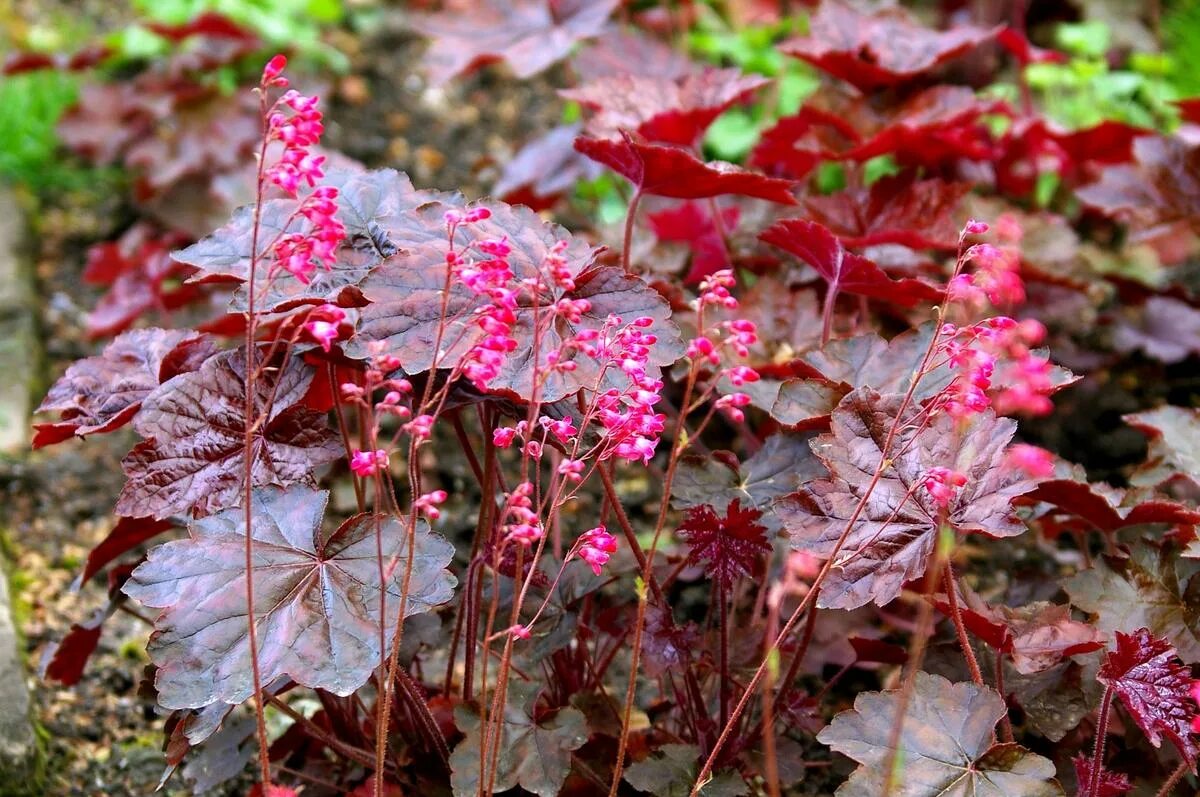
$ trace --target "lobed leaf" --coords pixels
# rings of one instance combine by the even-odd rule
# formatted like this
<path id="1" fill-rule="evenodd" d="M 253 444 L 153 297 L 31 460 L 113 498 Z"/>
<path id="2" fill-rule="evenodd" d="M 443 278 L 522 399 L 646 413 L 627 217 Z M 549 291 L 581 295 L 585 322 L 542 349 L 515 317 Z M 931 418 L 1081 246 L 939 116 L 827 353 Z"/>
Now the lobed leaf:
<path id="1" fill-rule="evenodd" d="M 198 708 L 219 702 L 238 704 L 250 698 L 253 688 L 248 646 L 245 557 L 246 533 L 254 539 L 254 612 L 259 646 L 259 667 L 264 684 L 284 676 L 308 687 L 346 696 L 365 684 L 380 663 L 380 568 L 376 545 L 381 545 L 385 563 L 398 562 L 386 580 L 386 635 L 389 640 L 394 634 L 411 538 L 414 560 L 404 617 L 428 611 L 451 598 L 455 579 L 445 569 L 453 557 L 453 547 L 421 524 L 411 536 L 398 518 L 363 513 L 352 517 L 330 535 L 320 530 L 329 493 L 297 485 L 285 490 L 275 487 L 254 490 L 250 508 L 252 526 L 248 533 L 244 509 L 234 507 L 191 523 L 189 539 L 170 542 L 153 549 L 123 588 L 127 595 L 161 611 L 147 651 L 158 668 L 156 683 L 159 703 L 167 708 Z"/>
<path id="2" fill-rule="evenodd" d="M 914 423 L 918 410 L 912 406 L 900 414 L 901 395 L 880 394 L 869 388 L 859 388 L 845 397 L 832 414 L 831 432 L 812 441 L 813 450 L 832 474 L 832 478 L 813 481 L 777 503 L 775 510 L 792 539 L 793 547 L 820 557 L 829 557 L 848 523 L 851 530 L 820 593 L 819 607 L 851 609 L 873 602 L 883 606 L 898 596 L 905 582 L 924 574 L 942 526 L 941 512 L 920 483 L 930 468 L 942 466 L 966 475 L 967 481 L 948 506 L 945 522 L 958 533 L 981 533 L 998 538 L 1020 535 L 1026 527 L 1012 515 L 1011 499 L 1033 489 L 1037 483 L 1004 464 L 1006 447 L 1016 429 L 1016 423 L 986 411 L 963 425 L 940 413 L 925 425 Z M 896 422 L 901 426 L 888 453 L 890 460 L 853 525 L 849 523 L 882 459 L 889 431 Z"/>
<path id="3" fill-rule="evenodd" d="M 939 676 L 917 671 L 911 695 L 903 714 L 903 726 L 896 751 L 897 777 L 891 793 L 897 797 L 1045 797 L 1064 794 L 1054 778 L 1054 763 L 1015 744 L 996 744 L 994 727 L 1007 710 L 1003 699 L 992 690 L 969 683 L 952 683 Z M 818 740 L 862 765 L 838 791 L 838 797 L 873 797 L 882 794 L 890 773 L 882 769 L 892 748 L 890 737 L 900 707 L 899 690 L 862 693 L 856 698 L 853 709 L 838 714 L 818 736 Z"/>
<path id="4" fill-rule="evenodd" d="M 146 439 L 121 461 L 128 479 L 115 507 L 118 514 L 134 517 L 151 516 L 161 519 L 174 514 L 207 515 L 240 504 L 245 470 L 245 352 L 240 349 L 213 356 L 196 371 L 171 378 L 144 399 L 133 428 Z M 254 486 L 283 485 L 310 481 L 312 469 L 345 455 L 336 434 L 328 426 L 325 414 L 308 409 L 302 404 L 315 372 L 296 355 L 274 367 L 267 367 L 256 382 L 252 423 L 257 423 L 251 454 L 251 475 Z"/>

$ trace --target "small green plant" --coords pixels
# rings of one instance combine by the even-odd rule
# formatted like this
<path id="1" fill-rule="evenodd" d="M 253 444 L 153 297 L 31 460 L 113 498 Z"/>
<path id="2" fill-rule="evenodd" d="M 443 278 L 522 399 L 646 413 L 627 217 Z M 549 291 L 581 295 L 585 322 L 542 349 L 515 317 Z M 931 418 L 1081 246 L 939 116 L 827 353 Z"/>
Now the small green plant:
<path id="1" fill-rule="evenodd" d="M 1152 53 L 1132 53 L 1121 68 L 1111 68 L 1107 59 L 1110 48 L 1111 32 L 1105 24 L 1094 21 L 1060 25 L 1056 33 L 1056 46 L 1071 56 L 1066 63 L 1032 64 L 1026 68 L 1025 77 L 1032 89 L 1038 94 L 1047 115 L 1056 121 L 1074 129 L 1090 127 L 1110 119 L 1150 128 L 1169 130 L 1175 123 L 1176 113 L 1172 104 L 1181 94 L 1169 77 L 1176 72 L 1169 56 Z"/>
<path id="2" fill-rule="evenodd" d="M 63 110 L 75 101 L 78 81 L 72 76 L 51 70 L 9 77 L 0 82 L 0 139 L 5 142 L 0 151 L 0 181 L 27 186 L 35 190 L 63 182 L 69 170 L 56 160 L 57 140 L 54 127 Z"/>

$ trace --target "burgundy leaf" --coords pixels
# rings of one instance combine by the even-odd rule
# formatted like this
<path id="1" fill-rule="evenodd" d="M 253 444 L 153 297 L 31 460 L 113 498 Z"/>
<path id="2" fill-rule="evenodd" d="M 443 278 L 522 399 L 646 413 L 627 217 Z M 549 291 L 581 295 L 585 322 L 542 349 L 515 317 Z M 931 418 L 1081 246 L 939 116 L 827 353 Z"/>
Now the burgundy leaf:
<path id="1" fill-rule="evenodd" d="M 700 632 L 694 623 L 676 624 L 668 611 L 656 605 L 647 608 L 645 627 L 642 643 L 642 649 L 646 674 L 652 677 L 657 677 L 668 671 L 677 671 L 688 663 L 688 651 L 692 650 L 699 642 Z"/>
<path id="2" fill-rule="evenodd" d="M 959 209 L 960 201 L 971 189 L 968 183 L 953 183 L 937 179 L 917 180 L 910 175 L 889 177 L 876 181 L 869 189 L 849 190 L 826 196 L 806 197 L 804 204 L 810 218 L 830 229 L 846 247 L 856 248 L 885 244 L 898 244 L 916 249 L 955 249 L 965 216 Z"/>
<path id="3" fill-rule="evenodd" d="M 253 32 L 221 14 L 213 12 L 203 12 L 183 24 L 173 25 L 155 21 L 148 21 L 143 24 L 150 31 L 175 43 L 180 43 L 194 36 L 204 36 L 245 40 L 257 44 L 257 38 Z"/>
<path id="4" fill-rule="evenodd" d="M 141 517 L 120 517 L 108 535 L 89 552 L 83 570 L 77 580 L 77 585 L 85 584 L 95 575 L 116 558 L 174 527 L 172 521 Z"/>
<path id="5" fill-rule="evenodd" d="M 902 8 L 888 8 L 867 16 L 840 2 L 825 0 L 816 14 L 810 19 L 808 36 L 785 42 L 781 48 L 785 53 L 801 58 L 833 76 L 845 80 L 861 90 L 893 86 L 910 80 L 957 56 L 966 52 L 995 37 L 1003 28 L 984 29 L 968 25 L 957 25 L 942 33 L 921 26 Z"/>
<path id="6" fill-rule="evenodd" d="M 1096 794 L 1091 794 L 1090 787 L 1092 772 L 1092 757 L 1084 753 L 1079 753 L 1072 760 L 1079 786 L 1078 797 L 1121 797 L 1133 789 L 1127 775 L 1102 768 Z"/>
<path id="7" fill-rule="evenodd" d="M 814 439 L 813 449 L 834 478 L 813 481 L 776 504 L 776 511 L 792 538 L 793 547 L 823 558 L 831 557 L 835 543 L 849 524 L 851 530 L 821 591 L 818 606 L 851 609 L 873 602 L 883 606 L 899 595 L 904 583 L 924 574 L 942 526 L 942 513 L 921 483 L 931 467 L 943 467 L 965 474 L 968 482 L 954 495 L 946 511 L 945 522 L 959 533 L 982 533 L 996 538 L 1020 535 L 1026 527 L 1012 515 L 1011 499 L 1032 489 L 1036 483 L 1005 465 L 1005 449 L 1017 426 L 1014 421 L 995 417 L 989 410 L 962 425 L 943 413 L 924 424 L 915 423 L 917 408 L 910 405 L 900 417 L 901 396 L 860 388 L 846 396 L 832 414 L 831 433 Z M 888 455 L 892 461 L 868 496 L 863 510 L 851 526 L 850 520 L 883 456 L 882 448 L 893 425 L 901 424 Z"/>
<path id="8" fill-rule="evenodd" d="M 702 505 L 690 509 L 676 533 L 689 544 L 689 561 L 695 564 L 702 563 L 708 577 L 727 589 L 741 577 L 754 575 L 764 554 L 771 552 L 771 545 L 766 536 L 766 527 L 759 522 L 763 511 L 750 507 L 742 509 L 739 498 L 735 498 L 726 509 L 724 518 L 719 517 L 709 505 Z"/>
<path id="9" fill-rule="evenodd" d="M 726 194 L 735 194 L 763 199 L 784 204 L 796 204 L 791 181 L 769 177 L 720 162 L 704 163 L 687 149 L 671 145 L 648 143 L 623 132 L 620 139 L 597 139 L 582 137 L 576 139 L 575 146 L 580 152 L 614 170 L 635 185 L 641 193 L 684 199 L 700 199 Z"/>
<path id="10" fill-rule="evenodd" d="M 1165 734 L 1188 761 L 1194 762 L 1200 750 L 1192 738 L 1192 720 L 1197 714 L 1197 707 L 1189 692 L 1192 682 L 1189 669 L 1179 662 L 1175 650 L 1169 642 L 1152 634 L 1147 628 L 1141 628 L 1130 635 L 1119 631 L 1115 633 L 1116 648 L 1106 655 L 1098 673 L 1098 680 L 1114 691 L 1126 709 L 1154 746 L 1159 747 Z"/>
<path id="11" fill-rule="evenodd" d="M 422 60 L 431 85 L 439 86 L 465 71 L 496 61 L 504 60 L 517 77 L 523 79 L 533 76 L 565 57 L 578 42 L 599 35 L 619 0 L 560 0 L 552 3 L 545 0 L 482 0 L 431 15 L 413 15 L 410 21 L 413 29 L 433 39 Z"/>
<path id="12" fill-rule="evenodd" d="M 87 327 L 89 337 L 98 338 L 120 333 L 148 314 L 169 312 L 197 300 L 203 294 L 194 286 L 177 284 L 192 273 L 192 269 L 171 259 L 169 250 L 180 242 L 180 237 L 172 234 L 162 235 L 149 223 L 139 223 L 127 230 L 117 241 L 98 244 L 90 248 L 83 279 L 92 284 L 109 286 L 88 316 Z"/>
<path id="13" fill-rule="evenodd" d="M 818 223 L 799 219 L 786 219 L 775 224 L 760 235 L 762 240 L 791 253 L 816 270 L 829 285 L 829 289 L 835 296 L 843 292 L 886 300 L 901 306 L 910 307 L 924 301 L 936 301 L 943 297 L 942 290 L 919 280 L 910 278 L 892 279 L 877 264 L 865 257 L 848 252 L 839 240 L 829 229 Z"/>
<path id="14" fill-rule="evenodd" d="M 720 208 L 720 228 L 715 222 L 708 209 L 694 201 L 686 201 L 673 208 L 647 214 L 647 219 L 658 241 L 687 244 L 692 254 L 691 266 L 683 282 L 694 285 L 719 270 L 730 267 L 729 253 L 725 242 L 727 235 L 737 227 L 739 216 L 738 207 Z"/>
<path id="15" fill-rule="evenodd" d="M 1017 608 L 1002 605 L 994 606 L 989 605 L 973 594 L 967 594 L 967 607 L 962 610 L 966 625 L 988 644 L 1009 654 L 1017 671 L 1024 675 L 1031 675 L 1045 670 L 1072 656 L 1101 649 L 1103 645 L 1102 635 L 1093 625 L 1072 619 L 1070 607 L 1046 602 L 1037 602 Z M 947 613 L 950 607 L 939 602 L 939 609 Z"/>
<path id="16" fill-rule="evenodd" d="M 862 765 L 837 792 L 845 797 L 866 797 L 885 793 L 891 773 L 886 770 L 888 760 L 903 761 L 890 793 L 899 797 L 937 797 L 941 795 L 971 795 L 979 797 L 1061 797 L 1063 791 L 1053 779 L 1056 770 L 1052 762 L 1014 744 L 996 744 L 994 727 L 1007 710 L 1003 698 L 992 690 L 969 683 L 951 683 L 943 677 L 917 671 L 908 700 L 899 697 L 900 690 L 859 693 L 852 710 L 842 712 L 817 736 L 818 740 Z M 893 726 L 902 728 L 899 740 L 891 739 Z M 896 715 L 903 709 L 903 723 Z"/>
<path id="17" fill-rule="evenodd" d="M 1004 112 L 1004 103 L 979 99 L 968 87 L 938 84 L 920 92 L 899 103 L 879 109 L 862 97 L 834 93 L 809 101 L 795 116 L 785 117 L 764 133 L 749 162 L 771 173 L 803 178 L 821 160 L 865 161 L 886 153 L 903 166 L 939 169 L 952 166 L 962 159 L 994 160 L 998 151 L 988 131 L 979 121 L 986 114 Z"/>
<path id="18" fill-rule="evenodd" d="M 134 421 L 134 429 L 146 439 L 121 462 L 129 478 L 115 509 L 120 515 L 164 517 L 191 512 L 199 517 L 239 504 L 243 488 L 245 416 L 244 411 L 245 352 L 239 348 L 208 359 L 198 371 L 173 378 L 148 395 Z M 294 356 L 276 368 L 267 368 L 256 382 L 254 418 L 264 417 L 253 438 L 252 478 L 255 486 L 282 485 L 310 481 L 313 468 L 341 457 L 344 450 L 322 414 L 302 406 L 313 377 L 313 369 Z"/>
<path id="19" fill-rule="evenodd" d="M 669 365 L 683 353 L 678 330 L 670 320 L 670 309 L 664 300 L 640 279 L 613 267 L 593 265 L 598 252 L 560 227 L 545 222 L 528 209 L 491 201 L 479 206 L 490 209 L 490 219 L 456 227 L 456 250 L 471 252 L 482 241 L 506 237 L 512 250 L 507 259 L 517 280 L 540 274 L 552 247 L 560 240 L 568 244 L 562 254 L 577 286 L 570 292 L 554 287 L 535 304 L 527 291 L 522 291 L 512 332 L 519 345 L 490 386 L 526 398 L 532 394 L 534 370 L 529 360 L 533 352 L 535 314 L 540 325 L 546 326 L 545 308 L 562 298 L 587 299 L 592 305 L 577 325 L 559 318 L 543 330 L 539 350 L 544 354 L 558 349 L 560 341 L 582 329 L 600 329 L 611 313 L 630 320 L 643 315 L 656 320 L 648 330 L 659 338 L 650 358 L 653 365 Z M 364 295 L 373 302 L 362 310 L 356 353 L 364 354 L 370 341 L 386 341 L 387 351 L 400 358 L 402 369 L 411 374 L 428 370 L 433 365 L 437 329 L 442 320 L 441 293 L 446 283 L 447 234 L 443 216 L 448 207 L 434 202 L 409 215 L 409 228 L 396 236 L 408 252 L 386 260 L 363 284 Z M 452 283 L 445 316 L 451 320 L 441 342 L 445 353 L 437 360 L 440 368 L 452 368 L 485 334 L 471 318 L 470 311 L 482 301 L 463 284 Z M 573 372 L 555 371 L 541 388 L 540 399 L 551 403 L 585 387 L 595 389 L 602 374 L 595 359 L 573 354 L 577 367 Z M 605 373 L 603 389 L 620 376 Z"/>
<path id="20" fill-rule="evenodd" d="M 781 175 L 799 180 L 805 177 L 823 160 L 839 160 L 861 142 L 861 136 L 852 124 L 836 114 L 806 104 L 797 114 L 781 119 L 770 128 L 764 131 L 749 158 L 750 164 L 774 175 Z"/>
<path id="21" fill-rule="evenodd" d="M 648 140 L 693 147 L 717 116 L 734 105 L 744 101 L 770 81 L 760 76 L 743 74 L 739 68 L 692 71 L 678 78 L 621 74 L 594 80 L 577 88 L 559 91 L 563 97 L 577 102 L 596 113 L 585 128 L 588 135 L 600 138 L 616 138 L 621 131 L 636 133 Z"/>
<path id="22" fill-rule="evenodd" d="M 377 543 L 386 562 L 399 562 L 387 579 L 386 632 L 394 636 L 410 536 L 403 522 L 392 517 L 361 514 L 349 519 L 330 535 L 320 531 L 328 493 L 296 486 L 255 490 L 251 502 L 255 565 L 255 606 L 260 671 L 264 684 L 286 676 L 302 685 L 346 695 L 363 686 L 380 663 L 380 588 Z M 250 698 L 254 687 L 249 662 L 244 558 L 247 532 L 243 508 L 233 508 L 191 523 L 191 538 L 166 543 L 152 550 L 124 588 L 129 596 L 161 611 L 147 651 L 158 668 L 156 679 L 159 703 L 168 708 L 197 708 L 219 702 L 238 704 Z M 405 616 L 426 612 L 450 599 L 455 581 L 445 569 L 453 557 L 453 547 L 422 524 L 417 529 Z"/>
<path id="23" fill-rule="evenodd" d="M 571 191 L 577 182 L 592 180 L 602 174 L 602 167 L 574 149 L 574 140 L 582 129 L 579 124 L 558 126 L 523 146 L 512 159 L 505 164 L 493 190 L 494 195 L 510 204 L 524 204 L 535 210 L 550 208 L 559 197 Z"/>
<path id="24" fill-rule="evenodd" d="M 1069 479 L 1051 479 L 1040 483 L 1036 489 L 1025 495 L 1025 499 L 1050 503 L 1085 520 L 1102 532 L 1111 533 L 1128 526 L 1149 523 L 1189 524 L 1200 523 L 1200 513 L 1176 502 L 1163 499 L 1149 499 L 1130 505 L 1122 505 L 1123 491 Z"/>
<path id="25" fill-rule="evenodd" d="M 211 338 L 193 332 L 158 329 L 143 329 L 124 333 L 110 343 L 100 355 L 75 362 L 54 385 L 38 408 L 37 412 L 59 412 L 59 422 L 35 424 L 34 449 L 74 435 L 81 437 L 115 430 L 129 421 L 140 408 L 142 400 L 164 381 L 186 370 L 193 370 L 216 349 Z M 183 370 L 163 369 L 169 358 L 183 366 Z"/>
<path id="26" fill-rule="evenodd" d="M 86 620 L 72 624 L 66 635 L 59 641 L 49 646 L 42 655 L 40 675 L 43 679 L 66 686 L 73 686 L 79 682 L 90 658 L 95 652 L 106 620 L 113 615 L 127 597 L 119 593 L 104 606 L 98 609 Z"/>
<path id="27" fill-rule="evenodd" d="M 1141 233 L 1149 234 L 1162 225 L 1179 223 L 1196 229 L 1196 219 L 1200 217 L 1200 146 L 1194 146 L 1177 137 L 1143 136 L 1133 142 L 1135 163 L 1115 166 L 1102 171 L 1099 179 L 1079 189 L 1077 195 L 1084 203 L 1104 213 L 1129 222 Z"/>

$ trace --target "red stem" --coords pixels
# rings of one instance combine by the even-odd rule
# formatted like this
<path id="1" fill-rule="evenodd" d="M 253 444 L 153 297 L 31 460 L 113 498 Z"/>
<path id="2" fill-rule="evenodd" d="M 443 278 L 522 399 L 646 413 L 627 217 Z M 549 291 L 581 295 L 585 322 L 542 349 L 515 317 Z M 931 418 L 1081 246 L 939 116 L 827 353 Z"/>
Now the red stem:
<path id="1" fill-rule="evenodd" d="M 1096 730 L 1096 736 L 1093 753 L 1091 771 L 1086 795 L 1097 795 L 1103 766 L 1103 759 L 1107 732 L 1114 690 L 1112 686 L 1107 686 L 1102 698 L 1100 712 Z"/>
<path id="2" fill-rule="evenodd" d="M 631 273 L 631 250 L 635 218 L 641 197 L 641 190 L 639 187 L 632 196 L 627 212 L 624 229 L 622 260 L 623 268 L 626 273 Z"/>

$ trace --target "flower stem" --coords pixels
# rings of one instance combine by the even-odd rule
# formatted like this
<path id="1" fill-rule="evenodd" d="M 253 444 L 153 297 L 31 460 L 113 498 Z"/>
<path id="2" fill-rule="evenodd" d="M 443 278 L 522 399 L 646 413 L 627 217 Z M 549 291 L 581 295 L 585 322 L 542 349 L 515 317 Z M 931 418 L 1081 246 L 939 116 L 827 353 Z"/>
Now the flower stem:
<path id="1" fill-rule="evenodd" d="M 623 268 L 626 273 L 631 273 L 631 252 L 634 224 L 638 207 L 642 195 L 640 187 L 633 195 L 628 206 L 624 229 L 622 259 Z"/>
<path id="2" fill-rule="evenodd" d="M 1113 686 L 1107 686 L 1102 698 L 1099 717 L 1097 725 L 1089 782 L 1086 795 L 1097 795 L 1103 767 L 1103 760 L 1107 731 L 1114 692 Z"/>
<path id="3" fill-rule="evenodd" d="M 1169 797 L 1173 792 L 1175 787 L 1187 772 L 1190 766 L 1188 761 L 1184 760 L 1179 764 L 1175 770 L 1155 795 L 1155 797 Z"/>

